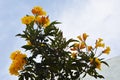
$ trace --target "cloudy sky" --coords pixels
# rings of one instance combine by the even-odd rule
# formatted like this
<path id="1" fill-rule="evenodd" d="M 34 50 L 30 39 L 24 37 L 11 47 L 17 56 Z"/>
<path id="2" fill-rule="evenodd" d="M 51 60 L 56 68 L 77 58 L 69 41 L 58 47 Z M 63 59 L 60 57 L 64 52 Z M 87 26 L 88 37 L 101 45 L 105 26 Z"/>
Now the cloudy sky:
<path id="1" fill-rule="evenodd" d="M 120 36 L 119 38 L 120 33 L 119 29 L 120 23 L 120 0 L 19 0 L 21 1 L 15 0 L 1 0 L 0 3 L 0 35 L 1 33 L 0 42 L 0 72 L 0 79 L 5 80 L 16 80 L 18 79 L 14 76 L 9 75 L 8 68 L 11 62 L 10 58 L 9 60 L 10 53 L 14 51 L 19 49 L 23 51 L 25 51 L 21 49 L 21 47 L 24 43 L 25 44 L 24 40 L 18 37 L 15 37 L 15 35 L 21 32 L 25 29 L 24 25 L 22 25 L 20 20 L 21 18 L 22 17 L 27 14 L 31 14 L 31 8 L 32 8 L 37 5 L 42 6 L 47 12 L 51 20 L 52 21 L 57 20 L 63 23 L 60 25 L 59 26 L 62 31 L 63 31 L 64 35 L 67 39 L 74 37 L 75 38 L 79 35 L 85 32 L 89 34 L 90 43 L 94 43 L 95 40 L 100 37 L 103 38 L 105 43 L 110 46 L 112 51 L 111 51 L 110 55 L 103 57 L 110 58 L 111 58 L 115 56 L 119 56 L 120 54 L 119 52 L 120 48 L 119 42 L 120 40 Z"/>

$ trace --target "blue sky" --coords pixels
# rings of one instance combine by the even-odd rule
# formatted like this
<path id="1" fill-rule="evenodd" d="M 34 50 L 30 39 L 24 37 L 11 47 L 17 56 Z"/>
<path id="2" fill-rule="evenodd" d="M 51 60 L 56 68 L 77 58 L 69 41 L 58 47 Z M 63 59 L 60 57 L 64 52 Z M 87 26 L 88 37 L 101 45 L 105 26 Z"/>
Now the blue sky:
<path id="1" fill-rule="evenodd" d="M 119 29 L 120 23 L 120 0 L 20 0 L 22 1 L 14 0 L 1 0 L 0 3 L 0 32 L 1 36 L 0 41 L 0 64 L 1 62 L 0 68 L 1 72 L 0 73 L 0 79 L 5 80 L 16 80 L 18 79 L 14 76 L 9 75 L 8 68 L 11 62 L 10 58 L 9 60 L 10 53 L 14 51 L 19 49 L 23 51 L 24 51 L 21 47 L 25 42 L 24 40 L 18 37 L 15 37 L 15 35 L 23 31 L 25 27 L 21 23 L 21 17 L 22 17 L 27 14 L 31 14 L 31 12 L 30 12 L 33 7 L 37 5 L 42 6 L 47 12 L 51 20 L 52 21 L 57 20 L 61 22 L 60 28 L 63 32 L 65 37 L 68 38 L 74 37 L 74 38 L 84 32 L 88 33 L 90 35 L 89 39 L 90 39 L 89 43 L 94 43 L 97 38 L 102 37 L 107 45 L 110 45 L 112 50 L 110 55 L 103 57 L 109 58 L 120 55 L 119 51 L 120 49 L 119 40 L 120 42 L 120 36 L 119 38 L 120 33 Z"/>

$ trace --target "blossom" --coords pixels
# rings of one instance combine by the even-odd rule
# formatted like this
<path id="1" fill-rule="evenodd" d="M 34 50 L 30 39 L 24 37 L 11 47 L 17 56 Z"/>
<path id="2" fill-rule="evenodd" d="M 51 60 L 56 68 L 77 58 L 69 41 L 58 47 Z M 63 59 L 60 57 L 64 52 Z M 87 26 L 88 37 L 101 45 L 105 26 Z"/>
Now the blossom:
<path id="1" fill-rule="evenodd" d="M 17 75 L 15 76 L 19 75 L 18 69 L 16 69 L 16 67 L 14 63 L 13 62 L 10 66 L 9 71 L 11 75 Z"/>
<path id="2" fill-rule="evenodd" d="M 13 52 L 10 57 L 12 59 L 12 63 L 9 68 L 9 71 L 11 75 L 19 75 L 19 70 L 22 70 L 24 65 L 26 64 L 26 60 L 25 57 L 26 59 L 26 54 L 22 54 L 18 49 L 17 51 Z"/>
<path id="3" fill-rule="evenodd" d="M 85 33 L 83 33 L 81 37 L 81 35 L 76 37 L 81 41 L 86 41 L 86 40 L 89 35 L 88 35 Z"/>
<path id="4" fill-rule="evenodd" d="M 48 15 L 47 17 L 42 16 L 41 20 L 43 25 L 46 27 L 47 26 L 51 23 L 50 22 Z"/>
<path id="5" fill-rule="evenodd" d="M 85 42 L 81 41 L 83 42 L 78 43 L 74 43 L 73 47 L 70 49 L 73 51 L 80 49 L 84 49 L 85 47 Z"/>
<path id="6" fill-rule="evenodd" d="M 72 47 L 71 49 L 70 47 L 70 50 L 75 51 L 78 49 L 76 47 Z"/>
<path id="7" fill-rule="evenodd" d="M 17 55 L 18 54 L 22 53 L 18 50 L 13 52 L 12 52 L 10 56 L 11 59 L 14 60 L 15 60 L 15 59 Z"/>
<path id="8" fill-rule="evenodd" d="M 97 58 L 90 58 L 90 63 L 96 67 L 97 69 L 101 70 L 101 61 Z"/>
<path id="9" fill-rule="evenodd" d="M 102 38 L 98 38 L 98 41 L 101 42 L 104 40 Z"/>
<path id="10" fill-rule="evenodd" d="M 97 58 L 95 58 L 96 68 L 99 68 L 97 69 L 101 70 L 101 61 Z"/>
<path id="11" fill-rule="evenodd" d="M 104 40 L 102 38 L 98 38 L 98 40 L 96 40 L 96 41 L 95 45 L 96 43 L 95 48 L 99 47 L 103 47 L 104 49 L 105 44 L 101 42 Z"/>
<path id="12" fill-rule="evenodd" d="M 107 47 L 106 48 L 106 49 L 102 51 L 102 53 L 109 54 L 111 50 L 109 46 Z"/>
<path id="13" fill-rule="evenodd" d="M 79 43 L 74 43 L 74 47 L 78 48 L 79 47 Z"/>
<path id="14" fill-rule="evenodd" d="M 35 6 L 32 10 L 32 13 L 35 15 L 40 15 L 38 16 L 45 15 L 46 15 L 46 13 L 43 9 L 43 8 L 39 6 Z"/>
<path id="15" fill-rule="evenodd" d="M 72 48 L 70 49 L 73 51 L 78 50 L 79 46 L 79 43 L 74 43 Z"/>
<path id="16" fill-rule="evenodd" d="M 88 35 L 85 33 L 83 33 L 83 40 L 85 41 L 87 39 Z"/>
<path id="17" fill-rule="evenodd" d="M 82 49 L 86 48 L 85 47 L 85 42 L 82 41 L 80 44 L 79 48 Z"/>
<path id="18" fill-rule="evenodd" d="M 82 41 L 82 39 L 81 35 L 76 37 L 81 41 Z"/>
<path id="19" fill-rule="evenodd" d="M 71 56 L 74 60 L 77 56 L 77 53 L 73 52 L 72 54 L 71 52 Z"/>
<path id="20" fill-rule="evenodd" d="M 34 22 L 35 17 L 33 16 L 24 16 L 21 20 L 23 24 L 29 25 L 27 24 L 30 24 L 33 20 Z"/>
<path id="21" fill-rule="evenodd" d="M 50 23 L 49 17 L 47 16 L 48 17 L 44 16 L 40 16 L 42 17 L 39 16 L 37 17 L 36 17 L 35 21 L 39 24 L 43 26 L 44 27 L 48 26 Z"/>
<path id="22" fill-rule="evenodd" d="M 93 49 L 92 46 L 87 46 L 89 52 L 90 51 Z"/>

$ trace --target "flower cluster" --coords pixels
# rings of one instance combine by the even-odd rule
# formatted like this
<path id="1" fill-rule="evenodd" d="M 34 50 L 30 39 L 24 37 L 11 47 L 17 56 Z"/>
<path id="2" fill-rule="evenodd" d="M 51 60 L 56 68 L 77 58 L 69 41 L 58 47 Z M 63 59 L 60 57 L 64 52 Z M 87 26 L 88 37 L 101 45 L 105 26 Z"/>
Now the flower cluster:
<path id="1" fill-rule="evenodd" d="M 25 16 L 22 18 L 22 23 L 27 25 L 31 23 L 33 20 L 34 22 L 35 17 L 33 16 L 29 16 L 31 15 L 27 16 L 29 15 Z"/>
<path id="2" fill-rule="evenodd" d="M 42 7 L 36 6 L 32 9 L 32 13 L 35 15 L 41 15 L 39 16 L 43 15 L 46 15 L 46 13 L 43 9 Z"/>
<path id="3" fill-rule="evenodd" d="M 19 70 L 23 70 L 23 66 L 26 64 L 26 60 L 25 57 L 26 59 L 26 54 L 23 54 L 18 50 L 14 52 L 13 51 L 10 57 L 12 61 L 12 63 L 9 68 L 9 71 L 11 75 L 19 75 Z"/>
<path id="4" fill-rule="evenodd" d="M 25 16 L 21 19 L 23 24 L 29 25 L 30 24 L 33 22 L 34 24 L 34 22 L 38 25 L 40 25 L 44 27 L 47 27 L 50 23 L 49 17 L 47 15 L 46 17 L 46 12 L 40 7 L 39 6 L 35 6 L 31 11 L 33 14 L 34 15 L 27 15 Z"/>
<path id="5" fill-rule="evenodd" d="M 105 45 L 102 41 L 104 40 L 102 38 L 98 38 L 95 43 L 95 46 L 88 45 L 86 42 L 86 40 L 89 35 L 85 33 L 84 33 L 76 38 L 80 39 L 79 40 L 76 44 L 75 42 L 71 49 L 72 53 L 71 52 L 71 57 L 75 59 L 76 57 L 77 59 L 77 55 L 79 55 L 83 53 L 87 55 L 89 57 L 90 63 L 89 65 L 93 66 L 100 70 L 101 68 L 101 60 L 97 57 L 99 57 L 103 54 L 109 54 L 111 49 L 110 48 L 108 45 L 104 50 Z M 98 48 L 102 48 L 104 49 L 100 52 L 102 53 L 97 53 Z"/>

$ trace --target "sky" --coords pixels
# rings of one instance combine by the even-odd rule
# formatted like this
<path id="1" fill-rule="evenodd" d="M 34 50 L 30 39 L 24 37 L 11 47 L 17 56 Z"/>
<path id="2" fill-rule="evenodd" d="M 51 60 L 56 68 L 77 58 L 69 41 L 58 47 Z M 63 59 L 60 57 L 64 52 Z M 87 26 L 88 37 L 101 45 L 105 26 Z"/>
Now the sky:
<path id="1" fill-rule="evenodd" d="M 103 38 L 105 43 L 111 47 L 111 53 L 108 55 L 104 55 L 104 57 L 109 58 L 115 57 L 116 56 L 120 56 L 119 49 L 120 51 L 120 44 L 119 46 L 120 36 L 119 38 L 120 33 L 119 29 L 120 23 L 120 0 L 19 0 L 21 1 L 15 0 L 1 0 L 0 3 L 0 35 L 1 33 L 0 42 L 0 64 L 1 62 L 0 69 L 0 79 L 5 80 L 17 80 L 17 77 L 13 76 L 10 75 L 8 70 L 9 66 L 11 63 L 11 61 L 9 57 L 12 51 L 19 50 L 26 52 L 22 49 L 21 48 L 21 46 L 25 44 L 25 42 L 24 40 L 20 38 L 15 36 L 17 34 L 22 32 L 25 28 L 25 26 L 21 23 L 21 19 L 24 15 L 29 14 L 31 14 L 31 9 L 35 6 L 42 6 L 50 17 L 51 21 L 55 21 L 56 20 L 63 23 L 57 26 L 63 31 L 64 35 L 67 39 L 72 38 L 77 38 L 75 37 L 85 32 L 88 34 L 89 34 L 89 43 L 94 43 L 96 39 L 100 37 Z"/>

